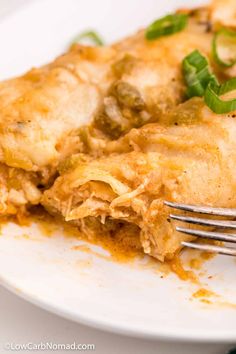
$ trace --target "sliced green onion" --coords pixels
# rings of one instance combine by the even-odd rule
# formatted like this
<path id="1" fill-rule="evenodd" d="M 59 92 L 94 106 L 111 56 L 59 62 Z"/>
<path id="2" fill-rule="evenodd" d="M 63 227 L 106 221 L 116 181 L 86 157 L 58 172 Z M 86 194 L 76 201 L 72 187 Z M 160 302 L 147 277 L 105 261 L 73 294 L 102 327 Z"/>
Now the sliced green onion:
<path id="1" fill-rule="evenodd" d="M 218 83 L 216 78 L 214 74 L 210 72 L 209 68 L 209 64 L 206 58 L 205 59 L 197 49 L 184 58 L 182 65 L 183 73 L 187 87 L 187 91 L 186 93 L 188 98 L 196 96 L 202 97 L 209 82 L 212 81 Z"/>
<path id="2" fill-rule="evenodd" d="M 236 90 L 236 78 L 233 78 L 221 85 L 218 85 L 213 82 L 210 82 L 207 87 L 204 98 L 205 98 L 205 102 L 210 109 L 215 113 L 219 114 L 223 114 L 231 112 L 235 110 L 236 110 L 236 98 L 231 100 L 226 101 L 221 99 L 220 96 L 229 92 Z"/>
<path id="3" fill-rule="evenodd" d="M 88 42 L 94 45 L 101 46 L 105 45 L 104 44 L 104 42 L 98 33 L 94 31 L 86 31 L 79 34 L 79 35 L 75 37 L 72 43 L 72 44 L 82 42 Z"/>
<path id="4" fill-rule="evenodd" d="M 214 36 L 212 44 L 212 52 L 214 60 L 220 65 L 226 67 L 230 67 L 236 64 L 236 31 L 231 30 L 223 28 L 224 29 L 219 30 Z"/>
<path id="5" fill-rule="evenodd" d="M 147 28 L 146 33 L 146 39 L 151 40 L 153 40 L 159 38 L 159 37 L 173 34 L 182 30 L 186 27 L 188 19 L 188 15 L 179 13 L 180 14 L 171 14 L 159 19 L 154 22 Z"/>

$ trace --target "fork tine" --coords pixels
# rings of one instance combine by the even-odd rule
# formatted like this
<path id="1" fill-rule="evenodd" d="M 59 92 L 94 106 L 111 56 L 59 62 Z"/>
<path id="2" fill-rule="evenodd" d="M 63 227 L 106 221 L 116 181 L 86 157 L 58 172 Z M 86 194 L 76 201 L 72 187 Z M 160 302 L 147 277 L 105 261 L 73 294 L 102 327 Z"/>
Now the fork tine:
<path id="1" fill-rule="evenodd" d="M 188 228 L 176 227 L 176 230 L 179 232 L 190 235 L 198 237 L 216 240 L 220 241 L 236 243 L 236 234 L 227 234 L 216 232 L 209 232 L 200 230 L 196 230 Z"/>
<path id="2" fill-rule="evenodd" d="M 194 205 L 190 205 L 179 203 L 177 203 L 166 201 L 165 200 L 164 204 L 172 208 L 173 208 L 186 211 L 199 213 L 215 215 L 221 216 L 236 217 L 236 209 L 228 208 L 217 208 L 201 206 Z"/>
<path id="3" fill-rule="evenodd" d="M 180 215 L 170 214 L 170 218 L 174 220 L 176 220 L 189 223 L 192 224 L 196 224 L 206 226 L 210 226 L 224 228 L 229 228 L 236 229 L 236 221 L 215 220 L 193 217 L 185 216 Z"/>
<path id="4" fill-rule="evenodd" d="M 181 244 L 186 247 L 187 247 L 203 251 L 211 252 L 212 253 L 216 253 L 233 256 L 236 256 L 236 250 L 235 248 L 225 247 L 216 246 L 212 245 L 200 244 L 188 242 L 182 242 Z"/>

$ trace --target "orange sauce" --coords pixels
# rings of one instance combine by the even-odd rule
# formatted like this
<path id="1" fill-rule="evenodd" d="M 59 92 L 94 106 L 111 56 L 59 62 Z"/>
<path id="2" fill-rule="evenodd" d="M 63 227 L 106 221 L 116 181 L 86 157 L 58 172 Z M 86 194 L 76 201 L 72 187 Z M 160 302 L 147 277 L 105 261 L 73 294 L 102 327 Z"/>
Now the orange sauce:
<path id="1" fill-rule="evenodd" d="M 190 268 L 196 270 L 202 270 L 203 266 L 206 262 L 210 260 L 216 256 L 214 253 L 204 252 L 203 252 L 196 250 L 187 249 L 182 252 L 184 256 L 185 262 L 188 266 Z M 212 243 L 210 239 L 209 242 L 206 243 Z M 204 240 L 201 240 L 202 243 L 204 243 Z"/>
<path id="2" fill-rule="evenodd" d="M 85 245 L 81 245 L 73 247 L 74 250 L 80 250 L 87 253 L 93 254 L 107 260 L 116 261 L 122 263 L 131 263 L 136 260 L 147 260 L 143 263 L 139 262 L 138 266 L 142 269 L 151 269 L 158 273 L 162 273 L 162 277 L 174 272 L 181 280 L 195 283 L 199 283 L 197 276 L 193 271 L 193 269 L 199 269 L 205 261 L 211 258 L 212 254 L 199 253 L 186 264 L 183 262 L 178 254 L 173 260 L 162 263 L 155 259 L 144 255 L 141 249 L 138 249 L 129 245 L 114 237 L 107 235 L 104 237 L 98 237 L 94 236 L 89 238 L 84 234 L 80 232 L 76 226 L 67 223 L 57 217 L 52 217 L 43 209 L 39 207 L 33 209 L 30 215 L 18 215 L 17 219 L 10 218 L 12 219 L 3 220 L 2 223 L 9 221 L 15 222 L 21 226 L 28 226 L 32 223 L 36 223 L 42 234 L 47 237 L 51 237 L 56 235 L 57 231 L 62 231 L 65 237 L 70 237 L 85 241 L 90 244 L 99 246 L 108 251 L 108 255 L 104 255 L 98 252 L 96 252 L 90 247 Z M 191 270 L 185 269 L 185 265 L 190 266 Z M 30 238 L 30 235 L 25 235 L 24 238 Z"/>
<path id="3" fill-rule="evenodd" d="M 94 251 L 90 247 L 86 246 L 75 246 L 74 250 L 83 249 L 83 251 L 91 254 L 95 254 L 108 260 L 112 260 L 117 261 L 123 263 L 131 262 L 137 258 L 143 257 L 143 253 L 135 248 L 128 245 L 112 236 L 106 235 L 106 237 L 99 237 L 93 236 L 87 237 L 85 234 L 81 233 L 77 227 L 71 224 L 67 223 L 61 219 L 57 217 L 53 217 L 46 213 L 43 209 L 39 208 L 35 208 L 31 214 L 25 217 L 24 224 L 28 226 L 32 223 L 36 223 L 43 236 L 50 237 L 55 236 L 56 232 L 61 231 L 65 237 L 75 238 L 79 240 L 83 240 L 92 245 L 96 245 L 101 247 L 105 250 L 110 254 L 106 256 Z M 13 219 L 10 221 L 14 221 L 19 224 L 18 220 Z"/>
<path id="4" fill-rule="evenodd" d="M 196 292 L 192 294 L 192 298 L 197 299 L 202 303 L 207 305 L 211 305 L 215 303 L 215 301 L 213 302 L 210 300 L 208 299 L 211 298 L 220 297 L 217 294 L 210 290 L 204 288 L 200 288 L 200 289 L 196 291 Z"/>
<path id="5" fill-rule="evenodd" d="M 198 290 L 194 293 L 193 293 L 192 297 L 195 298 L 206 298 L 215 297 L 219 297 L 219 295 L 218 295 L 212 291 L 204 288 L 201 288 Z"/>
<path id="6" fill-rule="evenodd" d="M 191 295 L 193 299 L 195 299 L 199 300 L 201 303 L 213 306 L 217 308 L 227 308 L 236 310 L 236 304 L 226 301 L 223 298 L 221 301 L 221 296 L 218 294 L 208 289 L 202 288 L 201 288 Z"/>
<path id="7" fill-rule="evenodd" d="M 234 303 L 223 301 L 219 302 L 216 304 L 220 307 L 232 309 L 236 310 L 236 304 Z"/>
<path id="8" fill-rule="evenodd" d="M 179 255 L 174 258 L 173 260 L 162 263 L 151 257 L 144 255 L 141 249 L 136 249 L 116 238 L 108 235 L 105 237 L 88 237 L 79 231 L 77 227 L 67 223 L 60 219 L 51 216 L 42 211 L 42 214 L 35 214 L 31 216 L 31 221 L 37 223 L 42 233 L 48 237 L 51 237 L 56 230 L 61 229 L 66 237 L 71 237 L 86 241 L 92 245 L 96 245 L 101 247 L 109 253 L 108 255 L 103 255 L 99 252 L 95 252 L 91 247 L 85 245 L 81 245 L 73 247 L 74 250 L 82 250 L 87 253 L 94 254 L 99 257 L 108 260 L 116 261 L 122 263 L 131 263 L 136 260 L 142 260 L 147 257 L 146 262 L 138 266 L 142 269 L 151 269 L 166 276 L 171 273 L 175 273 L 181 280 L 188 281 L 195 283 L 199 283 L 196 274 L 191 270 L 186 270 Z M 204 259 L 200 262 L 203 263 Z"/>
<path id="9" fill-rule="evenodd" d="M 192 269 L 198 270 L 202 269 L 203 264 L 207 261 L 215 257 L 215 254 L 206 252 L 199 252 L 197 256 L 194 258 L 190 258 L 190 260 L 188 262 L 189 267 Z"/>
<path id="10" fill-rule="evenodd" d="M 198 283 L 198 281 L 197 277 L 193 271 L 191 270 L 187 270 L 185 269 L 179 256 L 176 256 L 173 260 L 166 262 L 169 264 L 170 268 L 179 278 L 180 279 L 186 281 L 190 281 L 194 283 Z"/>
<path id="11" fill-rule="evenodd" d="M 83 252 L 85 253 L 92 254 L 98 257 L 106 260 L 110 260 L 110 256 L 109 255 L 105 255 L 95 251 L 91 248 L 89 246 L 82 244 L 84 245 L 77 245 L 72 247 L 73 250 L 78 251 L 78 250 Z"/>
<path id="12" fill-rule="evenodd" d="M 190 282 L 194 284 L 200 284 L 197 276 L 193 270 L 200 270 L 205 262 L 214 257 L 214 254 L 190 250 L 184 251 L 185 260 L 183 261 L 179 255 L 175 256 L 172 260 L 162 263 L 151 257 L 144 255 L 142 251 L 124 243 L 120 240 L 110 236 L 102 237 L 88 237 L 79 231 L 77 227 L 67 223 L 57 217 L 53 217 L 48 214 L 41 208 L 37 208 L 29 215 L 20 215 L 16 219 L 12 218 L 2 219 L 0 227 L 0 235 L 1 233 L 1 226 L 10 221 L 16 223 L 21 226 L 28 226 L 33 223 L 36 223 L 42 235 L 49 237 L 56 236 L 57 231 L 62 231 L 64 236 L 76 239 L 86 241 L 88 245 L 78 245 L 71 247 L 75 251 L 81 251 L 99 257 L 108 261 L 112 260 L 123 263 L 131 263 L 136 260 L 142 261 L 135 265 L 142 269 L 150 269 L 161 275 L 161 278 L 163 278 L 171 273 L 175 273 L 179 279 Z M 222 300 L 221 296 L 208 289 L 201 287 L 191 295 L 190 301 L 197 300 L 206 305 L 234 309 L 236 310 L 236 304 Z M 79 259 L 77 263 L 81 268 L 89 268 L 92 264 L 92 258 L 90 259 Z M 103 254 L 94 250 L 92 245 L 100 246 L 109 253 Z M 23 233 L 22 236 L 25 239 L 31 239 L 30 235 Z M 209 280 L 213 276 L 208 276 Z M 191 269 L 185 269 L 186 266 Z"/>

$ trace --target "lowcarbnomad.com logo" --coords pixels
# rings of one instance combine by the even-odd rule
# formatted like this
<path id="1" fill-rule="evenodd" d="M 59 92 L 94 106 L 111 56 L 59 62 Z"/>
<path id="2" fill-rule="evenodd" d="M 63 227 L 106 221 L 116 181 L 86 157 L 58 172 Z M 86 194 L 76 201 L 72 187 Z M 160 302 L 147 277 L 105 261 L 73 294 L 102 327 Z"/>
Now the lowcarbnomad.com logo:
<path id="1" fill-rule="evenodd" d="M 75 342 L 71 343 L 59 343 L 45 342 L 35 343 L 31 342 L 25 343 L 21 343 L 7 342 L 9 343 L 5 343 L 4 348 L 5 350 L 14 351 L 42 351 L 46 350 L 57 351 L 61 350 L 68 351 L 91 351 L 95 350 L 95 344 L 83 343 L 84 344 Z"/>

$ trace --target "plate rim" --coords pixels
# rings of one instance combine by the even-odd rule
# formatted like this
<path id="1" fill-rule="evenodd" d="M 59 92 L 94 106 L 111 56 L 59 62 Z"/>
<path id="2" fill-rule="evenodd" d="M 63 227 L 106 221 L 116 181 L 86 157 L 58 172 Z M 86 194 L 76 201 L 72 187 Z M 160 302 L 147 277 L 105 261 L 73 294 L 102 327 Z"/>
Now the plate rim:
<path id="1" fill-rule="evenodd" d="M 46 301 L 36 297 L 15 286 L 13 283 L 7 280 L 2 275 L 0 278 L 0 286 L 2 286 L 10 292 L 29 303 L 55 315 L 85 326 L 111 333 L 123 335 L 130 337 L 143 339 L 158 340 L 173 342 L 195 343 L 210 344 L 217 343 L 221 344 L 226 343 L 234 344 L 236 337 L 236 329 L 231 331 L 220 331 L 219 333 L 207 331 L 203 332 L 192 330 L 186 332 L 182 330 L 178 331 L 176 328 L 160 331 L 160 327 L 157 332 L 148 330 L 138 328 L 133 328 L 122 322 L 100 319 L 97 317 L 78 315 L 69 310 L 60 308 Z"/>

